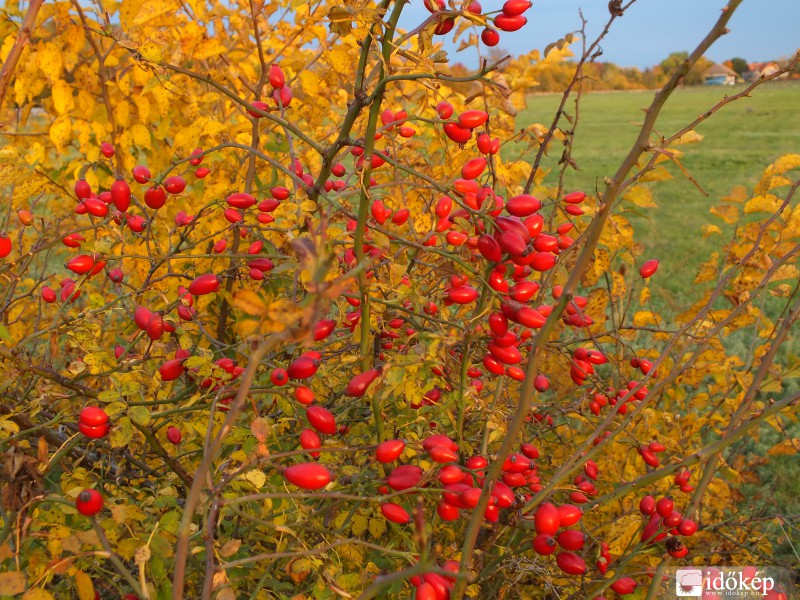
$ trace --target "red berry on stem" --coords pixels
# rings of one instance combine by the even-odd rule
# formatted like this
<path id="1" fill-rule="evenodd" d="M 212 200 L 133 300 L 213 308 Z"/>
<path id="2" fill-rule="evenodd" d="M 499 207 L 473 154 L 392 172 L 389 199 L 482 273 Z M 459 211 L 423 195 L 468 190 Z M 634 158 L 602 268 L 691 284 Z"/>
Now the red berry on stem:
<path id="1" fill-rule="evenodd" d="M 641 265 L 639 273 L 642 278 L 646 279 L 652 276 L 657 270 L 659 265 L 659 261 L 655 259 L 650 259 Z"/>
<path id="2" fill-rule="evenodd" d="M 493 47 L 497 45 L 500 40 L 500 36 L 497 30 L 487 27 L 482 31 L 481 35 L 481 39 L 484 44 L 489 47 Z"/>
<path id="3" fill-rule="evenodd" d="M 80 492 L 76 500 L 76 507 L 79 513 L 86 516 L 93 516 L 99 513 L 103 507 L 103 499 L 101 495 L 97 490 L 90 489 L 86 489 Z"/>
<path id="4" fill-rule="evenodd" d="M 179 445 L 182 439 L 182 435 L 179 429 L 174 426 L 170 426 L 167 430 L 167 438 L 171 443 L 175 445 Z"/>
<path id="5" fill-rule="evenodd" d="M 287 468 L 284 472 L 285 479 L 299 488 L 310 490 L 315 490 L 323 488 L 331 482 L 331 475 L 327 468 L 317 463 L 302 463 Z"/>
<path id="6" fill-rule="evenodd" d="M 189 286 L 188 290 L 191 295 L 204 295 L 218 291 L 220 284 L 218 277 L 215 274 L 209 273 L 200 276 L 193 280 Z"/>

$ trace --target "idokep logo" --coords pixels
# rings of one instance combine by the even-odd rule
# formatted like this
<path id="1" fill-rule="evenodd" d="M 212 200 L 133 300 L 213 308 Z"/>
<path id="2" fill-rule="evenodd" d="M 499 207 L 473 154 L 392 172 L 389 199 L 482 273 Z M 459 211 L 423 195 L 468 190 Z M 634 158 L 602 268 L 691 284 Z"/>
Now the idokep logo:
<path id="1" fill-rule="evenodd" d="M 676 594 L 680 597 L 697 597 L 702 595 L 703 575 L 703 569 L 686 568 L 677 570 L 676 581 Z"/>
<path id="2" fill-rule="evenodd" d="M 763 575 L 757 568 L 748 566 L 740 568 L 718 568 L 714 567 L 698 568 L 686 568 L 678 569 L 676 575 L 676 596 L 681 597 L 743 598 L 749 597 L 753 598 L 766 596 L 775 590 L 775 581 L 773 577 Z"/>

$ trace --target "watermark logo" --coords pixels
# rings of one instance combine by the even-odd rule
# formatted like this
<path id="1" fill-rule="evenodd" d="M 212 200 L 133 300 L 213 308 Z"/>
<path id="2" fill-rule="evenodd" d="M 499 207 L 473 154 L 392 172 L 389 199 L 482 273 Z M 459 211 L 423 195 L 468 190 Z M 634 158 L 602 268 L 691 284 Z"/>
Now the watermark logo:
<path id="1" fill-rule="evenodd" d="M 680 597 L 698 597 L 702 595 L 703 583 L 703 569 L 684 568 L 677 570 L 676 581 L 676 595 Z"/>
<path id="2" fill-rule="evenodd" d="M 705 568 L 681 568 L 677 570 L 675 581 L 675 592 L 677 597 L 729 598 L 761 598 L 768 595 L 776 589 L 776 582 L 774 578 L 762 572 L 756 567 L 727 568 L 707 567 Z"/>

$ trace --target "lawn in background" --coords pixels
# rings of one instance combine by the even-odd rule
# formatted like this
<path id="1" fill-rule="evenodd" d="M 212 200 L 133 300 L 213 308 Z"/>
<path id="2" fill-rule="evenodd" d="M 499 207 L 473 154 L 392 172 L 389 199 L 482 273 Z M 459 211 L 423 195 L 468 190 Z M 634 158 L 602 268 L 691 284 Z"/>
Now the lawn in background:
<path id="1" fill-rule="evenodd" d="M 698 265 L 723 243 L 719 236 L 703 241 L 701 230 L 703 223 L 714 223 L 725 229 L 727 242 L 731 230 L 709 212 L 710 207 L 737 185 L 744 185 L 751 191 L 767 165 L 783 154 L 800 152 L 800 82 L 765 83 L 751 95 L 727 105 L 696 129 L 705 137 L 701 143 L 683 146 L 682 163 L 709 196 L 705 196 L 673 166 L 669 167 L 674 176 L 673 180 L 651 184 L 658 207 L 632 218 L 637 238 L 646 248 L 644 259 L 657 257 L 660 261 L 659 277 L 652 282 L 653 286 L 663 286 L 662 290 L 654 290 L 654 297 L 662 296 L 674 311 L 679 311 L 695 298 L 692 281 Z M 637 137 L 644 112 L 654 96 L 653 90 L 588 93 L 581 98 L 579 119 L 576 130 L 574 157 L 580 170 L 568 172 L 567 191 L 581 189 L 592 194 L 603 187 L 603 178 L 612 176 Z M 702 86 L 677 89 L 662 111 L 656 127 L 658 133 L 668 136 L 685 126 L 725 97 L 741 91 L 743 86 Z M 526 109 L 517 115 L 518 129 L 534 123 L 550 124 L 561 98 L 560 94 L 529 95 Z M 553 168 L 561 153 L 560 143 L 544 166 Z M 567 105 L 568 112 L 574 115 L 574 103 L 570 100 Z M 554 172 L 544 184 L 555 185 Z"/>

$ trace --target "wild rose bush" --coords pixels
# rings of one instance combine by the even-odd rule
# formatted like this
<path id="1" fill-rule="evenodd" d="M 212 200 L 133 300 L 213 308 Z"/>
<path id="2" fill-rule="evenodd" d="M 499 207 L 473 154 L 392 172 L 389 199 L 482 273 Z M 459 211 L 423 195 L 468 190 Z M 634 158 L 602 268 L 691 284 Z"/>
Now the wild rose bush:
<path id="1" fill-rule="evenodd" d="M 741 480 L 748 477 L 740 442 L 767 424 L 784 431 L 799 398 L 782 384 L 797 362 L 786 350 L 797 313 L 799 209 L 793 205 L 800 155 L 775 158 L 751 196 L 732 195 L 712 209 L 736 234 L 686 285 L 705 285 L 703 299 L 673 319 L 657 315 L 652 296 L 660 257 L 644 255 L 627 213 L 650 202 L 649 182 L 664 179 L 682 144 L 699 141 L 693 127 L 739 96 L 728 98 L 681 131 L 653 133 L 658 113 L 684 71 L 721 35 L 738 2 L 734 0 L 688 62 L 655 97 L 635 145 L 600 193 L 569 188 L 570 113 L 521 129 L 514 117 L 530 84 L 525 73 L 495 54 L 468 78 L 452 76 L 438 36 L 449 34 L 483 56 L 536 13 L 525 0 L 497 4 L 425 2 L 431 15 L 410 32 L 396 27 L 409 2 L 238 2 L 125 0 L 102 7 L 61 1 L 32 7 L 35 26 L 29 47 L 15 46 L 17 24 L 4 20 L 1 58 L 17 57 L 2 109 L 0 183 L 11 203 L 0 242 L 2 293 L 0 428 L 5 432 L 0 593 L 34 598 L 93 598 L 450 597 L 603 597 L 659 588 L 656 566 L 757 562 L 769 557 L 776 534 L 768 518 L 747 523 L 735 518 Z M 564 100 L 580 92 L 580 72 L 596 47 L 590 41 Z M 23 20 L 15 1 L 7 3 L 7 14 Z"/>

